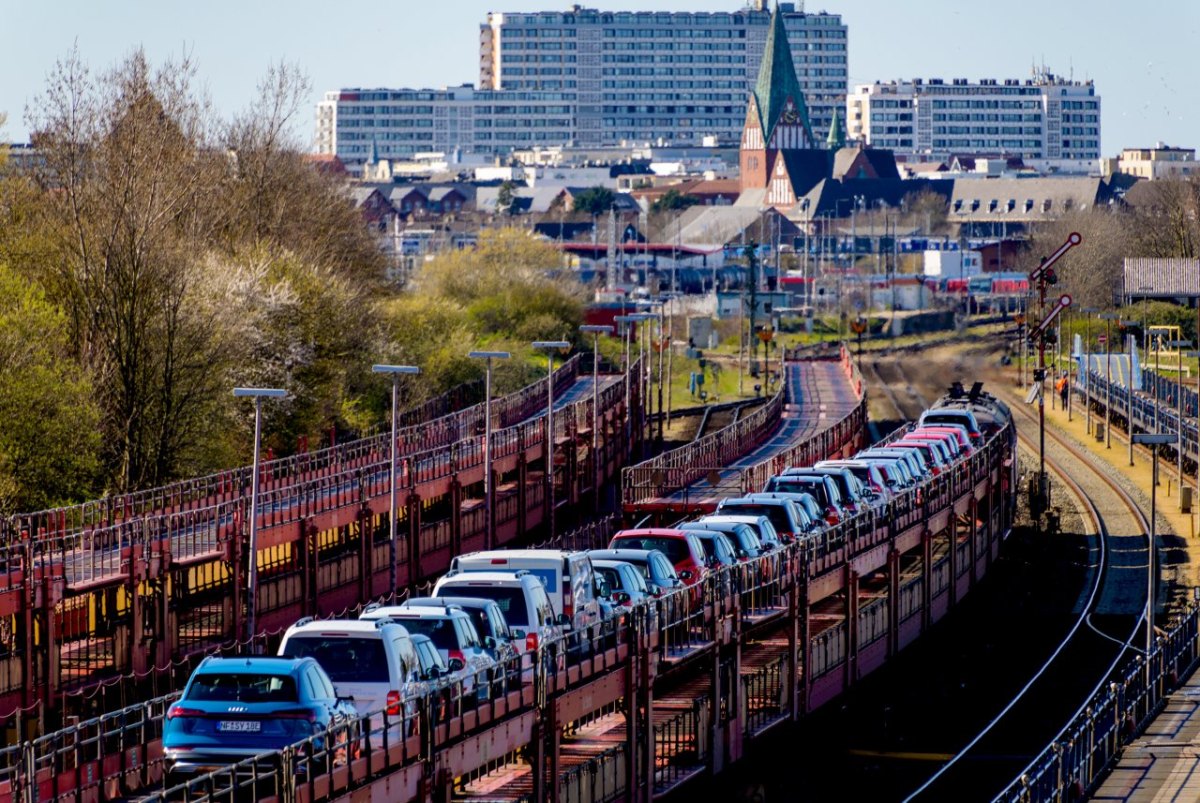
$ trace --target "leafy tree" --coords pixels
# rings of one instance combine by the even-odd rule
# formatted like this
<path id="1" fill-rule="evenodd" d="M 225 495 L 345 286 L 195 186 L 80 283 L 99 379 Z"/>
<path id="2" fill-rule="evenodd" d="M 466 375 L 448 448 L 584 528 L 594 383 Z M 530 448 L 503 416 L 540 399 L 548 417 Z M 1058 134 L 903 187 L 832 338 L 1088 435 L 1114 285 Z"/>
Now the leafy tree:
<path id="1" fill-rule="evenodd" d="M 584 190 L 573 197 L 573 210 L 577 212 L 585 212 L 594 218 L 607 213 L 612 209 L 615 200 L 615 196 L 611 189 L 600 186 L 596 186 Z"/>
<path id="2" fill-rule="evenodd" d="M 511 180 L 507 180 L 502 183 L 498 189 L 497 200 L 497 211 L 501 214 L 507 215 L 511 214 L 514 201 L 514 191 L 515 185 Z"/>
<path id="3" fill-rule="evenodd" d="M 681 193 L 677 190 L 672 188 L 651 204 L 651 212 L 656 213 L 667 211 L 680 211 L 701 203 L 701 199 L 694 195 Z"/>
<path id="4" fill-rule="evenodd" d="M 535 339 L 574 339 L 582 321 L 583 291 L 572 278 L 559 276 L 560 255 L 551 245 L 535 240 L 523 231 L 506 228 L 484 232 L 476 249 L 442 254 L 425 266 L 415 279 L 410 295 L 381 304 L 388 356 L 420 365 L 432 394 L 481 375 L 482 365 L 464 355 L 481 344 L 497 345 L 520 355 L 528 354 L 528 344 Z M 496 368 L 496 383 L 499 390 L 512 389 L 538 377 L 531 361 L 517 359 Z"/>
<path id="5" fill-rule="evenodd" d="M 6 423 L 0 429 L 0 513 L 43 509 L 62 502 L 77 500 L 93 492 L 98 468 L 99 437 L 97 427 L 99 416 L 89 376 L 80 372 L 70 356 L 66 315 L 47 300 L 43 290 L 0 262 L 0 376 L 0 419 Z"/>
<path id="6" fill-rule="evenodd" d="M 306 164 L 289 127 L 307 98 L 308 83 L 293 67 L 272 66 L 251 109 L 223 125 L 193 87 L 195 68 L 188 60 L 153 67 L 139 50 L 111 70 L 93 77 L 74 53 L 60 62 L 30 113 L 34 140 L 47 161 L 33 194 L 17 183 L 0 184 L 0 253 L 62 301 L 76 360 L 94 379 L 100 407 L 101 457 L 109 488 L 117 491 L 159 484 L 179 476 L 224 467 L 248 453 L 249 430 L 228 390 L 246 377 L 272 378 L 292 391 L 292 400 L 269 410 L 268 441 L 287 450 L 301 434 L 310 435 L 339 424 L 363 386 L 362 371 L 378 338 L 369 292 L 381 285 L 385 265 L 379 247 L 338 185 Z M 13 229 L 37 231 L 33 247 Z"/>

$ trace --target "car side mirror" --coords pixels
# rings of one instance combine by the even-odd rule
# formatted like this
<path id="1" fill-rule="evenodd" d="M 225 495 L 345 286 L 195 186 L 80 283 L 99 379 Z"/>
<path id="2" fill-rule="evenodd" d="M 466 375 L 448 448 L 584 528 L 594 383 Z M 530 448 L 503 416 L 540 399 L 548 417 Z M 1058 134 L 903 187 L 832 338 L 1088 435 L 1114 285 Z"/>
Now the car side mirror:
<path id="1" fill-rule="evenodd" d="M 691 570 L 684 570 L 678 573 L 679 579 L 686 581 L 690 580 L 693 576 Z"/>
<path id="2" fill-rule="evenodd" d="M 338 702 L 342 702 L 352 704 L 354 703 L 354 696 L 340 696 L 340 695 L 336 698 Z"/>
<path id="3" fill-rule="evenodd" d="M 441 675 L 441 669 L 435 666 L 430 668 L 424 673 L 423 678 L 427 680 L 437 680 Z"/>
<path id="4" fill-rule="evenodd" d="M 567 626 L 571 625 L 571 618 L 564 613 L 557 615 L 555 622 L 559 625 L 562 626 Z"/>
<path id="5" fill-rule="evenodd" d="M 627 592 L 621 591 L 616 591 L 613 596 L 614 601 L 620 604 L 625 604 L 629 602 L 631 598 Z"/>
<path id="6" fill-rule="evenodd" d="M 494 650 L 497 646 L 497 640 L 493 637 L 489 635 L 483 637 L 482 643 L 485 649 Z"/>
<path id="7" fill-rule="evenodd" d="M 465 668 L 465 662 L 460 658 L 451 658 L 448 663 L 449 670 L 453 672 L 458 672 Z"/>

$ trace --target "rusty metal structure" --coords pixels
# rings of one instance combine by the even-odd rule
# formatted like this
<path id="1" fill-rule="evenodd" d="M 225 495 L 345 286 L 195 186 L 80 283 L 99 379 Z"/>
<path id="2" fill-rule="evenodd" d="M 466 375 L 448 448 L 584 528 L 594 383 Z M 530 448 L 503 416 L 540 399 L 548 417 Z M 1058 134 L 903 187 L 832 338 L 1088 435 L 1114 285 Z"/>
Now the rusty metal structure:
<path id="1" fill-rule="evenodd" d="M 986 573 L 1013 521 L 1015 494 L 1011 423 L 952 468 L 872 509 L 770 554 L 713 572 L 699 589 L 682 588 L 587 631 L 548 641 L 487 678 L 445 683 L 396 718 L 377 713 L 326 735 L 194 780 L 184 787 L 163 789 L 162 726 L 174 694 L 161 695 L 0 752 L 0 800 L 95 800 L 142 795 L 194 800 L 247 799 L 298 801 L 366 799 L 419 800 L 649 801 L 729 765 L 774 729 L 826 704 L 892 657 L 937 621 Z M 304 520 L 282 505 L 266 505 L 264 531 L 278 533 L 263 549 L 297 545 L 308 531 L 318 555 L 306 580 L 286 571 L 271 578 L 275 592 L 263 595 L 263 621 L 280 625 L 297 610 L 325 615 L 354 607 L 381 591 L 376 554 L 364 555 L 363 536 L 372 544 L 386 488 L 361 501 L 377 471 L 356 467 L 363 479 L 349 495 L 350 520 L 338 525 L 331 506 Z M 850 451 L 862 443 L 866 401 L 846 350 L 818 367 L 789 361 L 781 367 L 798 378 L 783 384 L 774 422 L 762 415 L 739 429 L 740 446 L 717 457 L 749 466 L 735 471 L 730 493 L 740 491 L 743 473 L 757 476 L 761 464 L 802 454 L 811 460 Z M 469 494 L 460 504 L 459 524 L 427 526 L 425 503 L 468 489 L 482 468 L 457 446 L 428 457 L 406 456 L 407 538 L 417 538 L 420 554 L 407 553 L 406 571 L 438 571 L 452 554 L 485 546 Z M 539 519 L 537 483 L 529 475 L 540 453 L 522 438 L 526 422 L 510 427 L 517 449 L 497 448 L 501 499 L 515 497 L 527 506 L 513 511 L 497 506 L 497 541 L 502 544 Z M 838 376 L 853 398 L 840 415 L 821 417 L 806 439 L 758 452 L 784 429 L 794 392 L 814 370 Z M 624 497 L 627 516 L 676 516 L 663 501 L 686 485 L 647 475 L 654 491 Z M 618 379 L 602 409 L 613 469 L 625 455 L 623 389 Z M 559 537 L 565 549 L 603 545 L 619 522 L 609 519 Z M 561 498 L 582 500 L 593 486 L 586 457 L 566 466 Z M 523 497 L 510 490 L 514 476 L 529 481 Z M 333 557 L 322 539 L 352 546 Z M 557 415 L 566 433 L 575 432 L 570 415 Z M 488 689 L 485 700 L 475 697 L 480 684 Z M 303 593 L 315 583 L 319 596 Z"/>
<path id="2" fill-rule="evenodd" d="M 259 634 L 243 633 L 250 470 L 246 467 L 146 491 L 0 520 L 0 717 L 17 737 L 55 726 L 66 716 L 83 716 L 178 687 L 198 658 L 218 650 L 233 651 L 281 631 L 302 615 L 326 615 L 390 595 L 388 546 L 389 432 L 263 463 L 258 523 Z M 408 413 L 398 436 L 399 584 L 403 587 L 446 569 L 452 554 L 511 542 L 519 534 L 536 530 L 547 515 L 544 473 L 549 462 L 559 506 L 590 508 L 604 480 L 625 463 L 632 446 L 622 430 L 627 402 L 618 369 L 609 368 L 596 385 L 599 461 L 591 456 L 592 384 L 590 355 L 573 357 L 554 373 L 556 461 L 546 460 L 544 421 L 548 378 L 492 402 L 492 470 L 495 483 L 494 544 L 485 544 L 486 522 L 481 490 L 483 475 L 483 404 L 448 410 L 473 396 L 470 387 Z M 635 386 L 631 407 L 642 409 Z"/>

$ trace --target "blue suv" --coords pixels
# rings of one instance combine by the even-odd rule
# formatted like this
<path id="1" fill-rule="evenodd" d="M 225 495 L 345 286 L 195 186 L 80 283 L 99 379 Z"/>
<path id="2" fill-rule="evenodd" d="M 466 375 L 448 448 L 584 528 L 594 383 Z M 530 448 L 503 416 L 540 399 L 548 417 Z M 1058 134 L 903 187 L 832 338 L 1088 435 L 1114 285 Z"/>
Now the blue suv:
<path id="1" fill-rule="evenodd" d="M 338 697 L 328 676 L 314 658 L 287 658 L 250 656 L 234 658 L 207 657 L 193 673 L 180 699 L 167 710 L 162 741 L 169 784 L 258 755 L 275 751 L 355 719 L 356 713 L 352 700 Z"/>

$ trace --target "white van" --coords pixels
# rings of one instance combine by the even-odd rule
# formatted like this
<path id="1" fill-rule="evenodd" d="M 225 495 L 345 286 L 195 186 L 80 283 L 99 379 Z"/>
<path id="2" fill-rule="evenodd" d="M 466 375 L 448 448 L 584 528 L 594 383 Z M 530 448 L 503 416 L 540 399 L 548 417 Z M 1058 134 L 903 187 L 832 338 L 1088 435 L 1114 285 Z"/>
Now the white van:
<path id="1" fill-rule="evenodd" d="M 544 549 L 524 549 L 520 550 L 495 550 L 472 553 L 454 558 L 450 568 L 459 572 L 513 572 L 525 570 L 542 582 L 562 626 L 569 631 L 583 631 L 601 622 L 601 610 L 596 594 L 596 580 L 590 559 L 586 553 Z"/>
<path id="2" fill-rule="evenodd" d="M 386 710 L 389 716 L 400 717 L 402 704 L 414 710 L 402 711 L 407 717 L 415 714 L 415 703 L 438 679 L 424 673 L 408 632 L 404 627 L 391 621 L 321 620 L 305 617 L 286 630 L 277 655 L 291 658 L 312 657 L 320 664 L 332 681 L 338 696 L 353 698 L 355 708 L 360 715 L 373 714 Z"/>
<path id="3" fill-rule="evenodd" d="M 438 580 L 432 592 L 433 598 L 453 598 L 468 597 L 492 600 L 497 603 L 511 633 L 513 645 L 519 653 L 536 651 L 541 644 L 551 641 L 561 635 L 562 630 L 556 621 L 556 615 L 545 588 L 540 580 L 529 572 L 523 570 L 515 572 L 464 572 L 452 571 Z"/>

